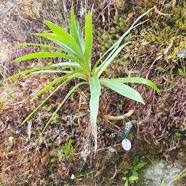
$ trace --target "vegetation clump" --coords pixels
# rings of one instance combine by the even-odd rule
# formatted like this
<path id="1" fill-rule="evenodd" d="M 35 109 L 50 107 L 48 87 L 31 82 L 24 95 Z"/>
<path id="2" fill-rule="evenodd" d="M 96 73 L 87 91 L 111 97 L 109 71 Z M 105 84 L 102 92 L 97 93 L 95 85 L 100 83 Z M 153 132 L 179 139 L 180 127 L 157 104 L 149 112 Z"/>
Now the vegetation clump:
<path id="1" fill-rule="evenodd" d="M 22 123 L 23 124 L 28 121 L 29 118 L 58 90 L 66 85 L 71 81 L 76 79 L 83 81 L 78 82 L 73 88 L 72 87 L 57 108 L 45 126 L 43 132 L 66 101 L 75 90 L 81 86 L 88 84 L 90 91 L 90 109 L 91 131 L 95 139 L 95 151 L 97 148 L 97 118 L 99 107 L 99 101 L 101 93 L 101 85 L 111 89 L 124 96 L 144 104 L 144 102 L 140 94 L 132 88 L 125 84 L 128 83 L 140 83 L 145 84 L 153 88 L 159 92 L 159 90 L 153 82 L 144 78 L 138 77 L 114 78 L 116 79 L 102 78 L 101 75 L 106 69 L 118 54 L 128 43 L 125 43 L 120 46 L 120 44 L 125 36 L 136 26 L 137 21 L 149 12 L 150 10 L 141 15 L 132 25 L 100 58 L 94 65 L 93 68 L 91 62 L 93 38 L 92 31 L 92 19 L 91 12 L 88 12 L 85 22 L 85 40 L 75 16 L 73 6 L 71 12 L 71 18 L 69 25 L 70 33 L 68 33 L 57 25 L 49 21 L 45 21 L 45 23 L 50 29 L 51 33 L 43 33 L 35 34 L 36 36 L 40 36 L 48 39 L 55 43 L 56 46 L 42 44 L 26 43 L 18 45 L 20 46 L 30 46 L 47 47 L 52 51 L 46 52 L 41 51 L 29 54 L 19 58 L 15 59 L 14 62 L 18 62 L 32 59 L 51 58 L 56 57 L 65 59 L 66 60 L 55 64 L 49 65 L 42 67 L 29 69 L 21 72 L 11 77 L 12 78 L 25 74 L 46 73 L 58 73 L 62 74 L 62 76 L 53 80 L 53 81 L 40 90 L 38 92 L 34 97 L 34 98 L 44 92 L 51 89 L 54 85 L 59 84 L 57 88 L 54 88 L 54 91 L 32 112 L 30 114 Z"/>

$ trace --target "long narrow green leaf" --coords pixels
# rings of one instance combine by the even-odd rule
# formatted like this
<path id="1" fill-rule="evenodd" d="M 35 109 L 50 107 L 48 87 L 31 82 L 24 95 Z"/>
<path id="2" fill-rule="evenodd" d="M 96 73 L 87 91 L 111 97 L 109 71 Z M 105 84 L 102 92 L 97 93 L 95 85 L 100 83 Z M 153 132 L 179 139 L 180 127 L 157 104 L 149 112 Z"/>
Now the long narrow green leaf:
<path id="1" fill-rule="evenodd" d="M 154 7 L 150 9 L 137 18 L 128 30 L 121 36 L 121 40 L 123 40 L 124 36 L 125 38 L 127 34 L 128 36 L 128 33 L 133 29 L 137 27 L 135 26 L 138 21 L 147 14 L 154 9 Z M 121 41 L 120 40 L 120 42 L 121 42 Z"/>
<path id="2" fill-rule="evenodd" d="M 18 44 L 14 47 L 18 47 L 31 46 L 35 46 L 44 48 L 48 48 L 59 49 L 59 48 L 48 44 L 44 44 L 34 43 L 20 43 L 22 44 Z"/>
<path id="3" fill-rule="evenodd" d="M 47 70 L 49 71 L 45 70 L 44 70 L 42 71 L 36 71 L 29 74 L 25 76 L 25 79 L 29 78 L 31 76 L 36 75 L 40 73 L 60 73 L 60 76 L 62 73 L 64 77 L 64 74 L 68 74 L 72 72 L 73 71 L 61 70 L 63 71 L 58 70 L 54 70 L 53 71 L 51 70 Z"/>
<path id="4" fill-rule="evenodd" d="M 35 59 L 45 58 L 54 57 L 58 57 L 66 59 L 69 59 L 73 61 L 81 64 L 81 61 L 73 56 L 63 53 L 51 52 L 39 52 L 35 53 L 32 53 L 18 58 L 12 61 L 15 62 L 25 61 L 28 60 L 36 58 Z"/>
<path id="5" fill-rule="evenodd" d="M 111 79 L 101 78 L 100 81 L 100 83 L 107 87 L 124 96 L 131 99 L 142 103 L 143 104 L 145 104 L 140 94 L 135 90 L 127 85 L 124 84 L 115 80 Z"/>
<path id="6" fill-rule="evenodd" d="M 36 111 L 37 113 L 38 108 L 39 110 L 43 104 L 56 92 L 63 86 L 68 83 L 71 79 L 68 79 L 66 80 L 57 87 L 50 95 L 37 106 L 25 119 L 21 124 L 20 126 L 21 126 L 31 118 L 29 117 L 33 117 L 32 116 Z"/>
<path id="7" fill-rule="evenodd" d="M 88 68 L 92 68 L 88 65 L 91 65 L 90 60 L 91 60 L 92 48 L 93 39 L 92 26 L 92 19 L 91 12 L 89 11 L 86 18 L 85 29 L 85 60 Z"/>
<path id="8" fill-rule="evenodd" d="M 89 78 L 89 82 L 91 95 L 90 102 L 90 108 L 91 122 L 95 127 L 97 119 L 97 118 L 99 107 L 99 100 L 101 89 L 99 80 L 97 76 L 92 76 L 94 77 Z"/>
<path id="9" fill-rule="evenodd" d="M 163 179 L 160 186 L 166 186 L 165 181 Z"/>
<path id="10" fill-rule="evenodd" d="M 80 70 L 75 70 L 77 71 L 74 71 L 63 76 L 55 79 L 39 91 L 38 92 L 34 97 L 34 99 L 41 94 L 46 91 L 53 87 L 53 86 L 61 81 L 67 79 L 67 78 L 69 79 L 74 78 L 78 77 L 76 78 L 80 78 L 84 79 L 83 78 L 84 73 Z"/>
<path id="11" fill-rule="evenodd" d="M 172 179 L 170 183 L 172 183 L 176 181 L 180 180 L 185 177 L 186 177 L 186 168 L 184 169 L 177 175 Z"/>
<path id="12" fill-rule="evenodd" d="M 80 55 L 79 57 L 78 54 L 71 48 L 67 45 L 62 42 L 60 38 L 54 34 L 52 33 L 35 33 L 37 34 L 33 34 L 37 36 L 43 37 L 50 40 L 55 43 L 62 48 L 59 48 L 68 54 L 73 56 L 77 58 L 81 61 L 84 62 L 84 59 L 80 59 Z"/>
<path id="13" fill-rule="evenodd" d="M 79 41 L 84 55 L 85 51 L 85 43 L 82 32 L 81 31 L 79 27 L 78 37 L 79 35 Z"/>
<path id="14" fill-rule="evenodd" d="M 77 41 L 75 42 L 79 42 L 78 31 L 78 27 L 76 18 L 74 12 L 74 8 L 72 5 L 71 10 L 71 17 L 69 25 L 70 31 L 71 36 Z"/>
<path id="15" fill-rule="evenodd" d="M 40 36 L 48 39 L 52 41 L 61 47 L 62 50 L 63 48 L 63 51 L 67 53 L 69 57 L 70 56 L 73 57 L 75 62 L 79 63 L 82 67 L 86 68 L 86 66 L 84 62 L 84 55 L 83 58 L 81 56 L 77 56 L 79 55 L 71 48 L 60 41 L 60 37 L 59 39 L 55 34 L 49 33 L 39 33 L 34 35 L 39 36 Z"/>
<path id="16" fill-rule="evenodd" d="M 90 103 L 89 108 L 90 106 L 90 111 L 91 127 L 91 132 L 94 138 L 95 144 L 95 152 L 97 149 L 97 119 L 99 108 L 99 101 L 101 90 L 101 88 L 99 80 L 97 76 L 96 75 L 90 78 L 89 79 L 90 92 L 91 94 Z"/>
<path id="17" fill-rule="evenodd" d="M 115 80 L 116 82 L 127 83 L 139 83 L 144 84 L 149 86 L 158 92 L 160 92 L 160 91 L 156 85 L 151 81 L 145 78 L 137 77 L 128 77 L 124 78 L 117 78 L 112 80 Z"/>
<path id="18" fill-rule="evenodd" d="M 121 45 L 110 57 L 105 59 L 102 64 L 97 68 L 99 69 L 96 69 L 97 76 L 100 77 L 103 72 L 110 64 L 113 60 L 119 53 L 126 45 L 128 43 L 124 43 L 126 44 Z"/>
<path id="19" fill-rule="evenodd" d="M 81 67 L 78 63 L 74 62 L 60 62 L 62 63 L 57 63 L 50 66 L 53 67 L 67 67 L 80 68 Z"/>
<path id="20" fill-rule="evenodd" d="M 118 49 L 119 47 L 119 45 L 115 47 L 103 61 L 102 63 L 98 68 L 98 69 L 105 65 L 106 62 L 107 64 L 107 62 L 115 53 Z M 120 45 L 121 49 L 123 45 L 123 48 L 131 42 L 127 42 L 125 43 L 121 46 Z"/>
<path id="21" fill-rule="evenodd" d="M 27 78 L 34 75 L 41 73 L 60 73 L 64 75 L 64 74 L 68 74 L 72 72 L 73 71 L 61 70 L 63 71 L 57 70 L 41 70 L 43 71 L 39 71 L 33 72 L 25 76 L 25 78 Z"/>
<path id="22" fill-rule="evenodd" d="M 49 21 L 44 21 L 44 22 L 52 31 L 58 38 L 59 40 L 60 41 L 66 45 L 74 51 L 79 58 L 80 60 L 84 60 L 84 58 L 81 48 L 73 37 L 67 32 L 63 29 L 57 25 Z"/>
<path id="23" fill-rule="evenodd" d="M 63 70 L 52 70 L 46 69 L 48 70 L 43 70 L 32 72 L 32 74 L 45 73 L 63 73 Z"/>
<path id="24" fill-rule="evenodd" d="M 46 71 L 45 71 L 44 70 L 53 68 L 61 67 L 65 68 L 72 67 L 76 69 L 79 69 L 80 67 L 81 66 L 77 63 L 73 62 L 61 62 L 63 63 L 59 63 L 55 64 L 42 67 L 35 68 L 24 70 L 26 71 L 22 71 L 9 77 L 8 79 L 12 79 L 21 75 L 30 73 L 34 72 L 38 73 L 42 71 L 40 70 L 43 70 L 42 73 L 43 72 L 48 72 Z M 71 72 L 69 71 L 64 71 L 60 70 L 59 72 L 64 73 Z"/>
<path id="25" fill-rule="evenodd" d="M 136 19 L 129 29 L 112 45 L 101 57 L 96 63 L 93 68 L 93 73 L 94 73 L 98 65 L 101 61 L 108 53 L 112 51 L 112 52 L 116 50 L 119 46 L 122 41 L 128 34 L 132 29 L 136 28 L 136 25 L 135 25 L 138 21 L 152 10 L 154 9 L 154 7 L 150 9 Z"/>
<path id="26" fill-rule="evenodd" d="M 53 86 L 61 81 L 62 81 L 68 78 L 68 79 L 72 79 L 78 76 L 78 78 L 82 78 L 80 77 L 81 73 L 80 75 L 81 71 L 79 70 L 75 70 L 77 71 L 74 71 L 63 76 L 55 79 L 47 85 L 44 87 L 39 91 L 38 92 L 33 98 L 34 99 L 41 94 L 46 91 L 53 87 Z"/>
<path id="27" fill-rule="evenodd" d="M 43 66 L 45 67 L 41 67 L 29 69 L 22 71 L 9 77 L 8 79 L 12 79 L 21 75 L 30 73 L 41 70 L 52 68 L 53 68 L 55 67 L 47 66 Z"/>
<path id="28" fill-rule="evenodd" d="M 80 45 L 78 46 L 81 46 L 81 49 L 84 54 L 85 50 L 85 45 L 82 33 L 80 29 L 80 27 L 78 21 L 76 19 L 74 11 L 74 7 L 72 5 L 71 12 L 71 18 L 69 26 L 71 35 L 74 39 L 75 37 L 76 42 Z"/>
<path id="29" fill-rule="evenodd" d="M 87 84 L 87 82 L 82 82 L 80 83 L 79 83 L 72 88 L 67 94 L 63 100 L 58 106 L 54 113 L 52 115 L 49 120 L 46 124 L 41 134 L 41 136 L 46 129 L 54 117 L 63 105 L 73 92 L 80 86 L 84 84 Z"/>
<path id="30" fill-rule="evenodd" d="M 120 39 L 112 45 L 100 58 L 95 64 L 93 68 L 93 73 L 97 70 L 98 70 L 99 66 L 98 69 L 97 67 L 101 61 L 105 58 L 106 55 L 110 52 L 110 53 L 105 60 L 109 58 L 110 58 L 111 54 L 112 56 L 113 54 L 117 49 L 119 46 L 120 42 L 118 42 L 119 40 L 123 41 Z"/>
<path id="31" fill-rule="evenodd" d="M 117 46 L 119 46 L 123 39 L 129 34 L 132 29 L 136 28 L 136 26 L 135 26 L 138 21 L 147 14 L 154 9 L 154 7 L 150 9 L 137 18 L 134 22 L 124 34 L 114 43 L 112 47 L 111 47 L 105 52 L 107 53 Z"/>
<path id="32" fill-rule="evenodd" d="M 59 46 L 61 47 L 61 49 L 67 53 L 77 57 L 77 55 L 75 51 L 71 48 L 62 42 L 59 37 L 54 34 L 52 33 L 37 33 L 33 35 L 43 37 L 50 40 L 55 43 Z"/>
<path id="33" fill-rule="evenodd" d="M 34 99 L 41 94 L 46 91 L 53 87 L 54 85 L 66 79 L 70 79 L 70 75 L 68 74 L 67 74 L 63 76 L 55 79 L 40 90 L 39 90 L 35 96 L 32 98 Z"/>

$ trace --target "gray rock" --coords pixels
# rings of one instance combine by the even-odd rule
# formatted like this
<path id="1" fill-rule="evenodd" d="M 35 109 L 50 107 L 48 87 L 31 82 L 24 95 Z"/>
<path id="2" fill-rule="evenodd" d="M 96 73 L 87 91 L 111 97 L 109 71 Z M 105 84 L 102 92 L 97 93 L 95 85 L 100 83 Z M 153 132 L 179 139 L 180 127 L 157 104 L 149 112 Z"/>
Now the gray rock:
<path id="1" fill-rule="evenodd" d="M 177 57 L 182 58 L 186 58 L 186 48 L 184 49 L 183 49 L 177 52 Z"/>
<path id="2" fill-rule="evenodd" d="M 175 176 L 181 172 L 183 168 L 179 161 L 176 161 L 173 163 L 172 164 L 168 162 L 165 160 L 161 160 L 157 162 L 155 162 L 149 166 L 145 169 L 144 169 L 143 173 L 143 177 L 145 185 L 146 186 L 160 186 L 162 181 L 164 180 L 165 184 L 168 186 L 176 186 L 176 184 L 172 183 L 171 182 L 171 181 Z"/>

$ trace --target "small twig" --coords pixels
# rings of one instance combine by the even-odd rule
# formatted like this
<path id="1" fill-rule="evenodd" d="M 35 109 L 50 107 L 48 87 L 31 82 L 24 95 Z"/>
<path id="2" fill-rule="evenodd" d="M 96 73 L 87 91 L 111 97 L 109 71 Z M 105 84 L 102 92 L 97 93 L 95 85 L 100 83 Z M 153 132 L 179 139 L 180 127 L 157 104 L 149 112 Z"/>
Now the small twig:
<path id="1" fill-rule="evenodd" d="M 115 171 L 112 177 L 111 178 L 112 181 L 116 176 L 118 171 L 116 165 L 115 166 Z"/>

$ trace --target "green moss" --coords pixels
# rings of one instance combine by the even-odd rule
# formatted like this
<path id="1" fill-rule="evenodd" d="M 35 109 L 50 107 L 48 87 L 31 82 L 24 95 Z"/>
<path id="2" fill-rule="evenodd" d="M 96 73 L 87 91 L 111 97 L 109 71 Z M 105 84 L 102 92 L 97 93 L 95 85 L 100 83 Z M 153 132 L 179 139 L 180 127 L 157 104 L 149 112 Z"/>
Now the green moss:
<path id="1" fill-rule="evenodd" d="M 158 66 L 156 69 L 161 72 L 165 70 L 162 66 Z"/>

